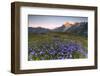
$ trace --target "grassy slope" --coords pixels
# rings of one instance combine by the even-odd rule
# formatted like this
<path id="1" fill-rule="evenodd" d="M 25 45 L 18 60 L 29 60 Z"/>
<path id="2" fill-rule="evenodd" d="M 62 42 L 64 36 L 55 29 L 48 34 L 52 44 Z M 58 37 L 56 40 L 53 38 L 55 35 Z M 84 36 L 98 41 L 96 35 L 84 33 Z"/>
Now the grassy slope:
<path id="1" fill-rule="evenodd" d="M 55 32 L 57 33 L 51 32 L 53 33 L 43 34 L 38 35 L 40 34 L 35 34 L 29 33 L 28 40 L 28 46 L 31 47 L 32 47 L 33 43 L 37 46 L 39 46 L 39 43 L 41 46 L 41 43 L 45 42 L 49 43 L 52 42 L 52 39 L 54 36 L 61 39 L 61 40 L 66 42 L 69 41 L 74 40 L 72 41 L 80 43 L 84 46 L 83 47 L 87 48 L 87 38 L 80 36 L 72 34 L 66 33 L 59 33 Z M 78 55 L 78 53 L 74 53 L 75 55 L 74 54 L 75 58 L 78 58 L 79 53 Z"/>
<path id="2" fill-rule="evenodd" d="M 56 36 L 65 41 L 73 40 L 73 41 L 81 43 L 84 47 L 87 47 L 87 38 L 80 36 L 72 34 L 64 33 L 53 33 L 43 34 L 41 35 L 29 33 L 29 34 L 28 40 L 29 44 L 30 47 L 33 42 L 39 43 L 44 42 L 48 42 L 52 41 L 52 37 L 55 36 Z"/>

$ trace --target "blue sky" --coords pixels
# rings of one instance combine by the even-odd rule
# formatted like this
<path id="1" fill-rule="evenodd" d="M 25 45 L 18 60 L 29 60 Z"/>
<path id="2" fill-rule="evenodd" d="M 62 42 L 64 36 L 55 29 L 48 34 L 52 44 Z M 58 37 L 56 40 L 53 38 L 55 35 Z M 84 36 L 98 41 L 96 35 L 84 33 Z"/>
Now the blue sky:
<path id="1" fill-rule="evenodd" d="M 88 18 L 86 17 L 78 17 L 64 16 L 52 16 L 38 15 L 29 15 L 28 18 L 28 27 L 41 27 L 50 29 L 54 29 L 54 28 L 62 26 L 64 23 L 69 21 L 74 22 L 88 22 Z"/>

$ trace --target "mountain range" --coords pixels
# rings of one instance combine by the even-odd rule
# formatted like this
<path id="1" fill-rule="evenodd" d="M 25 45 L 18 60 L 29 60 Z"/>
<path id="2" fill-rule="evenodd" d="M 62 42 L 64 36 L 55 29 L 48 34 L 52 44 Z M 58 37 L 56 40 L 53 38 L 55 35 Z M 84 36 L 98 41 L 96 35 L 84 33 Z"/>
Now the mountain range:
<path id="1" fill-rule="evenodd" d="M 50 32 L 65 32 L 72 33 L 84 36 L 86 36 L 87 38 L 88 34 L 88 23 L 87 22 L 83 22 L 77 23 L 79 22 L 68 22 L 64 23 L 61 27 L 57 27 L 57 28 L 50 30 L 52 29 L 48 29 L 40 27 L 35 28 L 31 27 L 28 27 L 28 32 L 30 33 L 43 34 Z"/>

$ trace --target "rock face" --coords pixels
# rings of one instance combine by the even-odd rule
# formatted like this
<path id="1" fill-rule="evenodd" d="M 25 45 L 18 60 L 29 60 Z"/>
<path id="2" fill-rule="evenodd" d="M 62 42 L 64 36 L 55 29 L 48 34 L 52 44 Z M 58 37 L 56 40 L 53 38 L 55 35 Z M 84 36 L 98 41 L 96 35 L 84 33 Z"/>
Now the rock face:
<path id="1" fill-rule="evenodd" d="M 81 23 L 73 22 L 66 22 L 60 27 L 58 27 L 52 30 L 44 28 L 39 27 L 35 28 L 31 27 L 28 27 L 28 32 L 31 33 L 42 33 L 55 32 L 65 32 L 72 33 L 80 35 L 87 37 L 88 35 L 88 23 L 86 22 L 79 22 Z"/>
<path id="2" fill-rule="evenodd" d="M 61 26 L 61 27 L 54 29 L 54 31 L 59 32 L 67 32 L 76 34 L 84 36 L 86 36 L 87 38 L 88 34 L 88 23 L 86 22 L 74 23 L 70 22 L 66 22 L 66 23 Z"/>
<path id="3" fill-rule="evenodd" d="M 67 28 L 67 32 L 74 33 L 79 35 L 86 36 L 87 38 L 88 34 L 88 23 L 86 22 L 83 22 L 79 23 L 79 24 L 75 26 L 71 26 L 68 30 Z"/>
<path id="4" fill-rule="evenodd" d="M 54 31 L 59 32 L 64 32 L 72 26 L 76 25 L 75 24 L 75 22 L 65 22 L 62 26 L 55 29 L 54 30 Z"/>

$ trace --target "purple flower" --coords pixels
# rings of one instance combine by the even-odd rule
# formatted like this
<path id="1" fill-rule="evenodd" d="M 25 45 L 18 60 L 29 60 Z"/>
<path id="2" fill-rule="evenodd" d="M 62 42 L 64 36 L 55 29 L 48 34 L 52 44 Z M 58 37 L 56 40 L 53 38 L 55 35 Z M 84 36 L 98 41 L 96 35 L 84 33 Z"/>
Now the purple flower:
<path id="1" fill-rule="evenodd" d="M 35 53 L 35 51 L 32 51 L 31 54 L 34 55 Z"/>
<path id="2" fill-rule="evenodd" d="M 44 51 L 40 51 L 39 55 L 40 54 L 41 55 L 46 53 Z"/>
<path id="3" fill-rule="evenodd" d="M 48 51 L 49 54 L 54 55 L 56 52 L 56 50 L 52 50 Z"/>
<path id="4" fill-rule="evenodd" d="M 73 57 L 73 53 L 76 52 L 80 54 L 80 56 L 83 55 L 85 57 L 87 57 L 87 52 L 86 51 L 87 49 L 83 47 L 83 45 L 79 43 L 73 41 L 69 41 L 65 42 L 67 41 L 63 41 L 58 38 L 54 38 L 51 42 L 46 42 L 39 44 L 38 43 L 36 47 L 35 45 L 30 48 L 28 48 L 29 52 L 29 54 L 30 54 L 37 59 L 43 60 L 50 59 L 72 59 Z"/>

